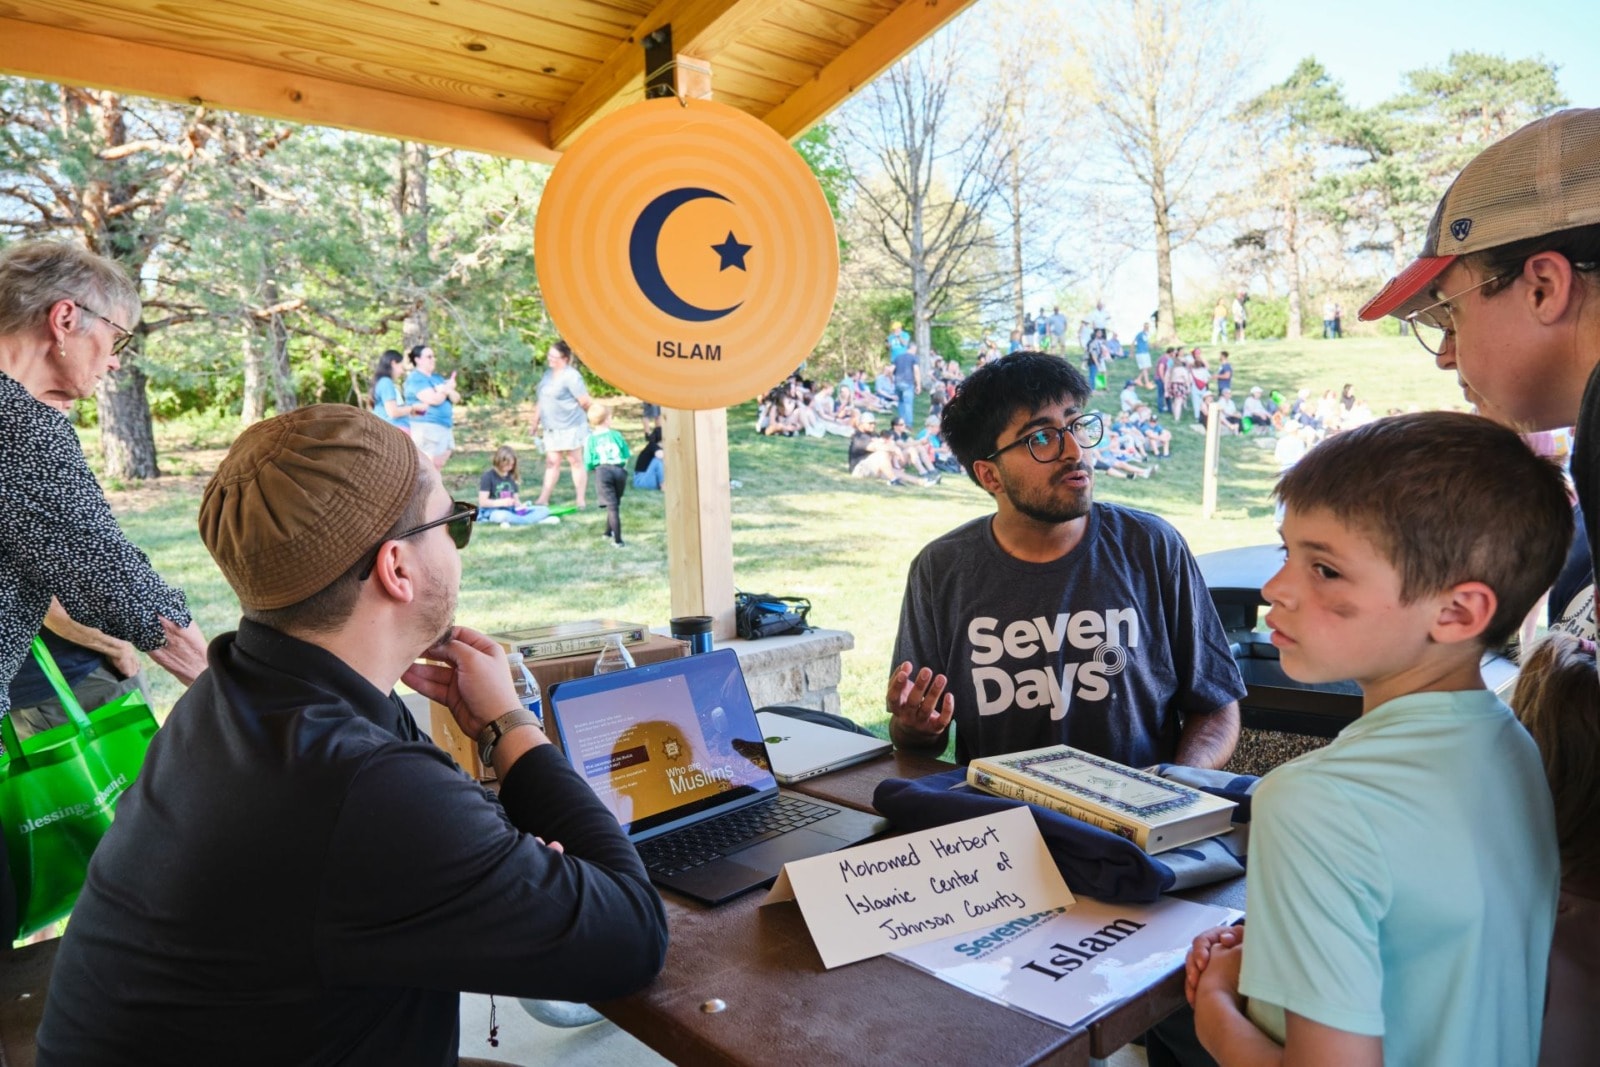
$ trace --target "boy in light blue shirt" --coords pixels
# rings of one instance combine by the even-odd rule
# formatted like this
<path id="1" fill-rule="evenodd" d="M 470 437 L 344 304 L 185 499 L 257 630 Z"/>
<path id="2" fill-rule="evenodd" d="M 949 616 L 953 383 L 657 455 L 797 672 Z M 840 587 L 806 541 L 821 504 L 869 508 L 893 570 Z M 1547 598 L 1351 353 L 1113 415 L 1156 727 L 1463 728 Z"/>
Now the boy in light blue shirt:
<path id="1" fill-rule="evenodd" d="M 1507 639 L 1556 576 L 1572 539 L 1571 511 L 1558 470 L 1532 454 L 1514 433 L 1474 415 L 1434 412 L 1385 419 L 1328 439 L 1282 476 L 1276 493 L 1285 506 L 1283 567 L 1262 589 L 1284 672 L 1307 684 L 1354 678 L 1363 691 L 1363 715 L 1327 746 L 1268 773 L 1253 797 L 1246 928 L 1211 931 L 1197 939 L 1188 959 L 1186 984 L 1200 1042 L 1222 1064 L 1376 1064 L 1498 1067 L 1536 1062 L 1558 885 L 1558 860 L 1551 799 L 1536 746 L 1505 705 L 1485 688 L 1479 666 L 1482 653 Z"/>

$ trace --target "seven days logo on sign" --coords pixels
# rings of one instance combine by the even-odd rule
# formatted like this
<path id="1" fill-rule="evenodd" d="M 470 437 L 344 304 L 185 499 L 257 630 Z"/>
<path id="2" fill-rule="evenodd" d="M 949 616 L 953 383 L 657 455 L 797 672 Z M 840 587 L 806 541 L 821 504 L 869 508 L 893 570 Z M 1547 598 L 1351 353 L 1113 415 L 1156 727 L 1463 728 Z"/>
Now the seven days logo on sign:
<path id="1" fill-rule="evenodd" d="M 772 129 L 741 111 L 709 101 L 666 99 L 643 102 L 611 114 L 586 131 L 557 164 L 543 194 L 535 227 L 535 264 L 545 304 L 557 328 L 582 360 L 608 382 L 643 399 L 685 409 L 711 409 L 747 401 L 778 382 L 809 356 L 831 314 L 838 278 L 838 249 L 829 208 L 814 176 L 798 153 Z"/>

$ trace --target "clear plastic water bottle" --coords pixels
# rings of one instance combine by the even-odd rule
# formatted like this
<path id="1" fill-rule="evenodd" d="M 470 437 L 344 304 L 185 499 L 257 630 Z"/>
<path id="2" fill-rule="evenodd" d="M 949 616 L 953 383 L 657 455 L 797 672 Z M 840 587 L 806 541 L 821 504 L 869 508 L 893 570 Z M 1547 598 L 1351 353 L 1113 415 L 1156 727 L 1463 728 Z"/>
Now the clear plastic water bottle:
<path id="1" fill-rule="evenodd" d="M 635 664 L 633 658 L 626 648 L 619 634 L 612 634 L 607 638 L 607 642 L 598 655 L 593 674 L 600 675 L 633 668 Z"/>
<path id="2" fill-rule="evenodd" d="M 522 707 L 532 713 L 543 727 L 542 705 L 542 694 L 538 681 L 526 664 L 520 651 L 514 649 L 509 651 L 507 656 L 514 687 Z"/>

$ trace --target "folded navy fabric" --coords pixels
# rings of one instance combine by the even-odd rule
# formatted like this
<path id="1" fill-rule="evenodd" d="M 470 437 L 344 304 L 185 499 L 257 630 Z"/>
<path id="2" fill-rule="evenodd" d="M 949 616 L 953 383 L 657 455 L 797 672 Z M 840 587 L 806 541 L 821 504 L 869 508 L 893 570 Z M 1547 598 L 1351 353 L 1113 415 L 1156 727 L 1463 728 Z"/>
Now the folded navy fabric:
<path id="1" fill-rule="evenodd" d="M 1244 872 L 1251 797 L 1259 778 L 1164 764 L 1157 770 L 1162 776 L 1237 802 L 1233 832 L 1151 856 L 1126 839 L 1081 821 L 1037 805 L 1029 805 L 1050 852 L 1072 892 L 1112 902 L 1149 903 L 1161 894 L 1236 877 Z M 887 779 L 877 786 L 873 806 L 899 830 L 913 832 L 1019 806 L 1023 802 L 989 794 L 967 786 L 965 767 L 915 780 Z"/>
<path id="2" fill-rule="evenodd" d="M 1153 859 L 1128 840 L 1065 815 L 1034 805 L 1026 805 L 1033 813 L 1045 842 L 1072 892 L 1112 902 L 1149 903 L 1175 884 L 1173 869 Z M 913 780 L 888 779 L 880 783 L 874 794 L 874 807 L 898 829 L 913 832 L 1017 807 L 1022 802 L 995 796 L 967 787 L 965 767 Z"/>

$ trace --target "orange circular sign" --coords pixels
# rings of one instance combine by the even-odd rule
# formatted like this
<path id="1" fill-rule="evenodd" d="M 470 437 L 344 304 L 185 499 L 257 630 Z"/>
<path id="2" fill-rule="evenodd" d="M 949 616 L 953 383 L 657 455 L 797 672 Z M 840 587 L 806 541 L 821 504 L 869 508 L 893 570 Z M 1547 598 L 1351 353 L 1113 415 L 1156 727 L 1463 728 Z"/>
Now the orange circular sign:
<path id="1" fill-rule="evenodd" d="M 778 382 L 805 360 L 825 329 L 837 289 L 839 260 L 832 218 L 820 186 L 799 153 L 774 130 L 739 110 L 710 101 L 666 99 L 637 103 L 601 119 L 562 156 L 545 187 L 535 225 L 535 265 L 545 304 L 557 328 L 582 360 L 607 381 L 646 400 L 684 409 L 715 409 L 746 401 Z"/>

